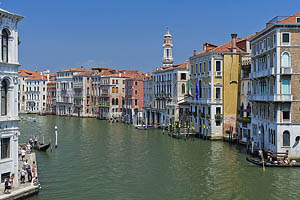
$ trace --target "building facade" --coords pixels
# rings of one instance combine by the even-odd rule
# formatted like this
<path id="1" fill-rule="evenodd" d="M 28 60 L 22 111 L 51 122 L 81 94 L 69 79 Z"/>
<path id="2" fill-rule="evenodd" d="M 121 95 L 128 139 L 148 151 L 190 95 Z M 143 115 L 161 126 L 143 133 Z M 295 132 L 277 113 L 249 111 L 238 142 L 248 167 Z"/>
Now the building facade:
<path id="1" fill-rule="evenodd" d="M 191 68 L 190 72 L 191 82 L 191 97 L 189 101 L 191 105 L 190 111 L 191 113 L 190 124 L 195 128 L 195 132 L 210 139 L 222 139 L 227 136 L 227 133 L 237 133 L 237 113 L 239 105 L 239 76 L 243 57 L 249 57 L 250 53 L 250 46 L 247 40 L 253 36 L 250 36 L 242 39 L 238 39 L 236 34 L 231 34 L 231 41 L 219 46 L 208 43 L 203 43 L 203 51 L 198 53 L 194 50 L 194 55 L 190 57 Z"/>
<path id="2" fill-rule="evenodd" d="M 46 113 L 49 114 L 56 114 L 56 81 L 51 80 L 53 81 L 47 83 L 47 88 L 46 105 Z"/>
<path id="3" fill-rule="evenodd" d="M 129 78 L 125 80 L 125 95 L 124 100 L 125 98 L 125 104 L 123 107 L 123 119 L 127 122 L 132 123 L 136 125 L 144 123 L 143 122 L 143 80 L 144 76 L 142 75 L 137 75 L 137 76 L 133 78 Z"/>
<path id="4" fill-rule="evenodd" d="M 169 123 L 173 124 L 176 120 L 177 123 L 179 120 L 179 104 L 185 101 L 187 97 L 188 93 L 189 69 L 189 61 L 179 65 L 174 65 L 166 67 L 162 67 L 157 69 L 152 73 L 153 87 L 154 92 L 153 107 L 150 113 L 149 121 L 155 122 L 152 124 L 148 125 L 161 126 L 168 126 Z"/>
<path id="5" fill-rule="evenodd" d="M 18 167 L 18 137 L 20 134 L 19 128 L 18 105 L 18 68 L 20 65 L 18 59 L 18 47 L 19 43 L 18 38 L 18 31 L 17 26 L 19 21 L 23 19 L 23 17 L 19 15 L 13 14 L 7 11 L 0 9 L 0 14 L 1 22 L 0 26 L 1 32 L 0 45 L 1 43 L 0 69 L 1 92 L 0 107 L 1 118 L 0 123 L 0 139 L 1 151 L 0 164 L 1 184 L 7 176 L 8 177 L 12 174 L 14 174 L 14 181 L 15 185 L 18 185 L 19 176 Z"/>
<path id="6" fill-rule="evenodd" d="M 77 74 L 86 71 L 84 68 L 70 68 L 72 69 L 62 70 L 57 72 L 56 83 L 56 115 L 64 115 L 71 116 L 74 114 L 75 110 L 73 104 L 74 106 L 74 99 L 73 80 L 73 76 Z"/>
<path id="7" fill-rule="evenodd" d="M 145 75 L 143 82 L 143 124 L 148 125 L 154 124 L 153 118 L 150 118 L 150 116 L 154 116 L 154 114 L 150 112 L 152 112 L 154 97 L 153 82 L 151 73 L 149 73 Z"/>
<path id="8" fill-rule="evenodd" d="M 242 56 L 242 61 L 240 77 L 240 81 L 239 102 L 239 107 L 237 121 L 238 119 L 238 138 L 240 143 L 242 144 L 246 144 L 250 142 L 251 119 L 251 105 L 249 100 L 249 96 L 251 92 L 251 86 L 250 82 L 249 75 L 251 71 L 251 60 L 250 56 L 248 57 L 244 56 L 243 58 Z"/>
<path id="9" fill-rule="evenodd" d="M 251 94 L 249 98 L 252 103 L 251 130 L 251 139 L 256 147 L 265 151 L 270 150 L 274 152 L 284 152 L 288 151 L 290 157 L 300 157 L 300 146 L 298 145 L 300 138 L 298 131 L 300 127 L 300 113 L 299 109 L 300 105 L 300 90 L 299 86 L 300 60 L 300 12 L 290 17 L 276 17 L 266 24 L 266 27 L 250 40 L 252 49 L 251 56 L 251 72 L 250 76 L 251 82 Z"/>

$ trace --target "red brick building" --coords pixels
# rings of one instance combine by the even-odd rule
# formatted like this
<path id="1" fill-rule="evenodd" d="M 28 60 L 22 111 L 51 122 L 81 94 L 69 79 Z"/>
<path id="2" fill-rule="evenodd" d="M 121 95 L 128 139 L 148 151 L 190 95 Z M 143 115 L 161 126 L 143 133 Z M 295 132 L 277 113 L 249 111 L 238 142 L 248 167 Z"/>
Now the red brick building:
<path id="1" fill-rule="evenodd" d="M 146 76 L 143 74 L 134 74 L 132 78 L 129 78 L 125 80 L 125 105 L 123 111 L 123 120 L 124 118 L 126 122 L 134 123 L 132 124 L 140 124 L 142 123 L 143 103 L 143 78 Z"/>

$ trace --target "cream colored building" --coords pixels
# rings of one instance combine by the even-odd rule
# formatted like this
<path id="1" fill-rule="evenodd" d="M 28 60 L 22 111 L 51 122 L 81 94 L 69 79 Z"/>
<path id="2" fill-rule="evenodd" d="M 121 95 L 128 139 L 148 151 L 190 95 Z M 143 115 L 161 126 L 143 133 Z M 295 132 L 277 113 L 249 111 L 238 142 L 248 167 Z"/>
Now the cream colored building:
<path id="1" fill-rule="evenodd" d="M 188 101 L 191 105 L 190 112 L 191 110 L 190 125 L 195 128 L 194 132 L 211 139 L 223 139 L 231 130 L 231 133 L 237 133 L 237 115 L 239 104 L 239 76 L 243 57 L 249 57 L 250 53 L 250 45 L 247 40 L 252 36 L 241 39 L 237 38 L 237 34 L 231 34 L 231 41 L 228 42 L 219 46 L 208 43 L 203 43 L 203 50 L 198 53 L 194 50 L 194 55 L 190 57 L 191 70 L 190 71 L 192 96 Z"/>

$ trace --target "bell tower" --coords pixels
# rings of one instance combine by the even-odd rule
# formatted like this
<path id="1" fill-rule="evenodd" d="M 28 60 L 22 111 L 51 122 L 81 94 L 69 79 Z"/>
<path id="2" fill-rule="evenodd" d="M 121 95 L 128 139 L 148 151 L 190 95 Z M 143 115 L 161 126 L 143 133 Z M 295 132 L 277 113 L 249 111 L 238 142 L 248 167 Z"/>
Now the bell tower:
<path id="1" fill-rule="evenodd" d="M 164 36 L 164 42 L 163 47 L 164 51 L 163 58 L 163 66 L 169 66 L 173 65 L 173 55 L 172 50 L 173 46 L 172 41 L 172 36 L 169 32 L 169 30 L 167 27 L 166 34 Z"/>

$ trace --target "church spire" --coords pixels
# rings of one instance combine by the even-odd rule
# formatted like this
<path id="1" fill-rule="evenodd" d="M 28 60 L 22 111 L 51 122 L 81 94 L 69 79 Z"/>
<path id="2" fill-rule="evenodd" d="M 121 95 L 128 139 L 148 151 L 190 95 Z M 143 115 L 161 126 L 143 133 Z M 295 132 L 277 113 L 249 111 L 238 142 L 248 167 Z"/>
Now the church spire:
<path id="1" fill-rule="evenodd" d="M 167 27 L 166 34 L 164 36 L 164 42 L 163 47 L 164 51 L 163 60 L 163 66 L 169 66 L 173 65 L 173 55 L 172 50 L 173 46 L 172 41 L 172 35 L 170 33 L 168 28 Z"/>

